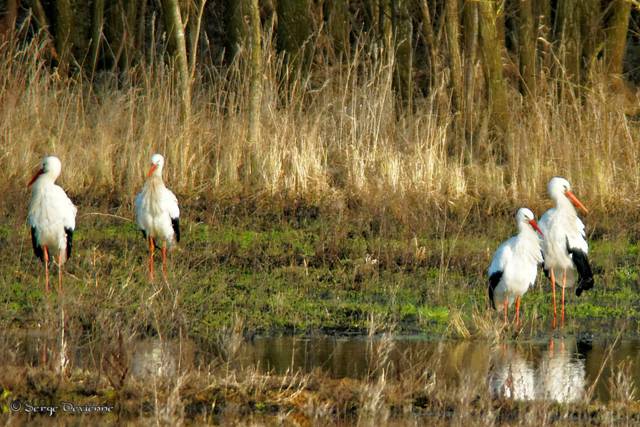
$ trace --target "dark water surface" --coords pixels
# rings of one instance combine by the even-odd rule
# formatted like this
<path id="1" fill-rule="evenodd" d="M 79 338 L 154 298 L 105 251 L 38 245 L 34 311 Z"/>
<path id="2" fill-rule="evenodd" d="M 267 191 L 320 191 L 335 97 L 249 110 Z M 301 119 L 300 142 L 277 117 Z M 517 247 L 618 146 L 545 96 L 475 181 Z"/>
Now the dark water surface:
<path id="1" fill-rule="evenodd" d="M 640 384 L 640 340 L 621 340 L 613 347 L 614 339 L 578 339 L 574 337 L 555 338 L 543 341 L 523 342 L 504 342 L 493 345 L 483 341 L 440 341 L 426 340 L 419 337 L 399 337 L 394 340 L 389 362 L 391 375 L 421 364 L 440 379 L 453 385 L 462 385 L 468 381 L 484 381 L 493 395 L 520 400 L 544 399 L 565 402 L 577 401 L 590 397 L 604 401 L 610 400 L 610 393 L 621 379 L 631 379 L 636 384 Z M 380 345 L 379 339 L 371 341 L 363 337 L 336 338 L 323 336 L 310 338 L 288 337 L 255 338 L 254 342 L 245 346 L 242 353 L 242 364 L 258 364 L 266 370 L 283 373 L 290 369 L 308 372 L 318 368 L 335 378 L 366 378 L 375 363 L 376 346 Z"/>
<path id="2" fill-rule="evenodd" d="M 640 385 L 640 339 L 619 340 L 614 347 L 614 339 L 582 339 L 571 336 L 534 341 L 492 343 L 477 340 L 455 341 L 436 341 L 417 336 L 383 337 L 294 337 L 257 337 L 241 344 L 230 362 L 236 367 L 256 367 L 260 370 L 278 373 L 318 370 L 333 378 L 348 378 L 365 379 L 382 366 L 390 377 L 411 369 L 428 370 L 429 376 L 453 387 L 463 386 L 468 382 L 485 382 L 487 388 L 493 395 L 516 400 L 550 400 L 562 402 L 572 402 L 591 398 L 607 402 L 613 393 L 617 398 L 627 380 Z M 95 369 L 106 349 L 95 348 L 89 344 L 74 345 L 61 337 L 52 339 L 38 333 L 23 333 L 5 337 L 2 343 L 8 364 L 19 366 L 36 366 L 46 363 L 54 368 L 59 367 Z M 162 341 L 158 339 L 144 339 L 127 345 L 127 361 L 131 374 L 142 379 L 158 376 L 173 376 L 186 367 L 214 363 L 215 357 L 212 353 L 198 350 L 193 342 Z"/>

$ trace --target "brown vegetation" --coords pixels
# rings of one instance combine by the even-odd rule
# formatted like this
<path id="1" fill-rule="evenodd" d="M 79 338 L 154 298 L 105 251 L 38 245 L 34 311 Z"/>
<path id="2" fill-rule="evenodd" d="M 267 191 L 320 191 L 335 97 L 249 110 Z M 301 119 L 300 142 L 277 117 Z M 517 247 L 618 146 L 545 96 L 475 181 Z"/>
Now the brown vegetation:
<path id="1" fill-rule="evenodd" d="M 259 25 L 255 1 L 232 12 L 243 18 L 218 26 L 241 25 L 233 40 L 237 48 L 231 61 L 213 59 L 214 50 L 225 40 L 208 38 L 207 28 L 220 24 L 219 6 L 201 4 L 180 9 L 182 2 L 169 2 L 173 25 L 184 26 L 187 33 L 171 32 L 177 60 L 167 65 L 156 55 L 164 52 L 154 26 L 163 22 L 147 23 L 151 4 L 135 12 L 97 2 L 87 16 L 92 16 L 91 42 L 81 43 L 82 34 L 67 35 L 66 23 L 84 19 L 81 8 L 68 9 L 69 1 L 59 1 L 54 11 L 33 2 L 35 20 L 19 17 L 16 31 L 0 49 L 0 154 L 4 166 L 0 172 L 2 191 L 18 196 L 33 165 L 45 153 L 57 153 L 65 163 L 62 183 L 79 202 L 128 209 L 131 196 L 139 186 L 141 166 L 153 150 L 166 153 L 170 183 L 187 206 L 202 206 L 198 200 L 235 204 L 238 197 L 262 200 L 303 200 L 335 210 L 367 206 L 407 223 L 419 222 L 434 207 L 464 214 L 478 207 L 486 214 L 517 204 L 543 207 L 546 181 L 553 175 L 565 175 L 596 212 L 621 211 L 635 206 L 639 187 L 637 105 L 634 88 L 609 70 L 619 70 L 621 37 L 627 2 L 618 2 L 591 18 L 594 37 L 605 37 L 608 63 L 601 65 L 583 26 L 572 23 L 573 15 L 558 15 L 552 24 L 539 3 L 519 2 L 515 15 L 496 1 L 443 6 L 440 2 L 422 2 L 414 7 L 379 2 L 379 7 L 339 9 L 341 2 L 328 3 L 322 11 L 310 3 L 284 2 L 261 4 L 262 30 Z M 580 29 L 579 50 L 592 56 L 575 64 L 562 58 L 574 57 L 569 28 Z M 500 44 L 516 35 L 521 39 L 515 52 Z M 519 19 L 518 31 L 505 33 L 505 20 Z M 118 39 L 114 13 L 126 27 Z M 24 29 L 34 26 L 43 30 L 34 38 Z M 56 21 L 53 34 L 48 32 L 47 21 Z M 82 46 L 87 47 L 89 60 L 82 60 Z M 538 43 L 534 45 L 532 24 L 538 33 Z M 329 17 L 329 29 L 322 25 L 322 17 Z M 511 61 L 520 63 L 522 79 Z M 177 84 L 171 64 L 177 64 Z M 365 18 L 361 32 L 356 20 Z"/>

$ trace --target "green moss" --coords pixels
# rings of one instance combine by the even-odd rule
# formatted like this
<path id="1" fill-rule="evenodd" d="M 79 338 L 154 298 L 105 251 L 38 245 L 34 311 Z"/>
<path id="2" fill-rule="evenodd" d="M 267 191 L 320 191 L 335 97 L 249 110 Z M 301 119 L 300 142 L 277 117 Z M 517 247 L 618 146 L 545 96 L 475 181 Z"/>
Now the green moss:
<path id="1" fill-rule="evenodd" d="M 449 318 L 449 309 L 446 307 L 441 307 L 439 306 L 433 307 L 424 306 L 419 308 L 419 315 L 422 320 L 428 322 L 444 323 L 448 322 Z"/>

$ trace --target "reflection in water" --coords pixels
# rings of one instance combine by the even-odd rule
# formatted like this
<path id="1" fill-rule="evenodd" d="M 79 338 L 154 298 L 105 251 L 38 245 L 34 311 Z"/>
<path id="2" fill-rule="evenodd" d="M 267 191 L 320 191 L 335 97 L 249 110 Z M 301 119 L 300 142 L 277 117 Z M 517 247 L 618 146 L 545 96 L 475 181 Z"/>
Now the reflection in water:
<path id="1" fill-rule="evenodd" d="M 624 340 L 615 347 L 610 358 L 606 359 L 611 343 L 604 339 L 586 343 L 569 337 L 540 343 L 502 343 L 492 347 L 487 341 L 432 341 L 417 337 L 396 337 L 383 364 L 388 376 L 418 375 L 420 381 L 436 381 L 438 387 L 449 387 L 453 390 L 470 385 L 488 390 L 497 398 L 520 400 L 546 400 L 569 402 L 585 399 L 587 389 L 595 383 L 593 397 L 603 402 L 609 399 L 609 383 L 620 362 L 629 359 L 629 376 L 637 384 L 640 380 L 640 364 L 636 361 L 640 350 L 640 340 Z M 205 366 L 216 362 L 215 354 L 198 350 L 193 342 L 186 340 L 161 340 L 157 338 L 134 340 L 116 348 L 79 341 L 78 336 L 66 330 L 64 313 L 60 313 L 59 321 L 46 330 L 10 333 L 0 336 L 0 348 L 6 365 L 18 367 L 43 366 L 55 372 L 83 369 L 97 372 L 111 366 L 113 352 L 124 352 L 115 360 L 122 363 L 121 371 L 143 380 L 158 377 L 175 377 L 195 365 Z M 276 373 L 321 371 L 331 378 L 368 378 L 375 367 L 375 355 L 371 352 L 382 344 L 376 337 L 373 344 L 365 337 L 343 337 L 317 336 L 313 337 L 257 337 L 252 341 L 243 343 L 233 361 L 234 368 L 249 367 Z M 606 362 L 599 378 L 599 372 Z"/>
<path id="2" fill-rule="evenodd" d="M 547 400 L 561 402 L 575 402 L 583 399 L 585 394 L 586 378 L 585 360 L 578 353 L 575 339 L 552 339 L 545 350 L 534 360 L 527 359 L 525 350 L 515 345 L 502 344 L 493 356 L 492 365 L 488 375 L 490 390 L 494 396 L 517 400 Z"/>
<path id="3" fill-rule="evenodd" d="M 132 353 L 131 367 L 131 371 L 134 376 L 143 378 L 164 377 L 174 376 L 177 371 L 177 350 L 172 343 L 161 341 L 157 339 L 147 339 L 135 343 Z"/>
<path id="4" fill-rule="evenodd" d="M 585 380 L 586 372 L 584 359 L 577 357 L 577 349 L 575 340 L 551 340 L 548 347 L 547 351 L 543 353 L 542 360 L 539 370 L 539 397 L 542 399 L 563 402 L 575 402 L 583 399 L 585 392 Z"/>
<path id="5" fill-rule="evenodd" d="M 536 398 L 536 386 L 535 372 L 530 361 L 526 360 L 514 346 L 501 345 L 494 353 L 492 364 L 488 377 L 489 387 L 492 395 L 509 399 L 522 400 L 532 400 Z"/>

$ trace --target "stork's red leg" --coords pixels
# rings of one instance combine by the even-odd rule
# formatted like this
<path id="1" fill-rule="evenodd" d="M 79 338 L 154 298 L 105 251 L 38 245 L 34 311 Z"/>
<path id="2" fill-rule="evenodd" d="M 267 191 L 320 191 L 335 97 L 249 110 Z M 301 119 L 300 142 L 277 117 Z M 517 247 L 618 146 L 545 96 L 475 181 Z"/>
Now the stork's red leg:
<path id="1" fill-rule="evenodd" d="M 165 282 L 167 281 L 167 277 L 166 258 L 166 254 L 167 250 L 166 246 L 166 242 L 164 242 L 162 248 L 162 268 L 163 276 L 165 280 Z"/>
<path id="2" fill-rule="evenodd" d="M 63 291 L 62 288 L 62 252 L 60 252 L 58 256 L 58 286 L 58 291 L 61 295 Z"/>
<path id="3" fill-rule="evenodd" d="M 149 264 L 149 270 L 150 280 L 154 280 L 154 267 L 153 262 L 154 248 L 154 244 L 153 239 L 150 235 L 149 240 L 149 249 L 150 253 Z"/>
<path id="4" fill-rule="evenodd" d="M 508 299 L 505 295 L 504 304 L 504 323 L 507 324 L 508 322 Z"/>
<path id="5" fill-rule="evenodd" d="M 43 249 L 44 253 L 45 271 L 45 284 L 46 292 L 49 293 L 49 255 L 47 246 L 44 246 Z"/>
<path id="6" fill-rule="evenodd" d="M 552 289 L 553 309 L 553 321 L 552 326 L 555 330 L 556 326 L 556 312 L 557 314 L 556 306 L 556 302 L 555 281 L 555 277 L 553 268 L 551 268 L 550 271 L 551 285 Z"/>
<path id="7" fill-rule="evenodd" d="M 517 298 L 516 296 L 516 327 L 519 327 L 520 324 L 519 315 L 520 306 L 521 298 L 519 295 Z"/>

